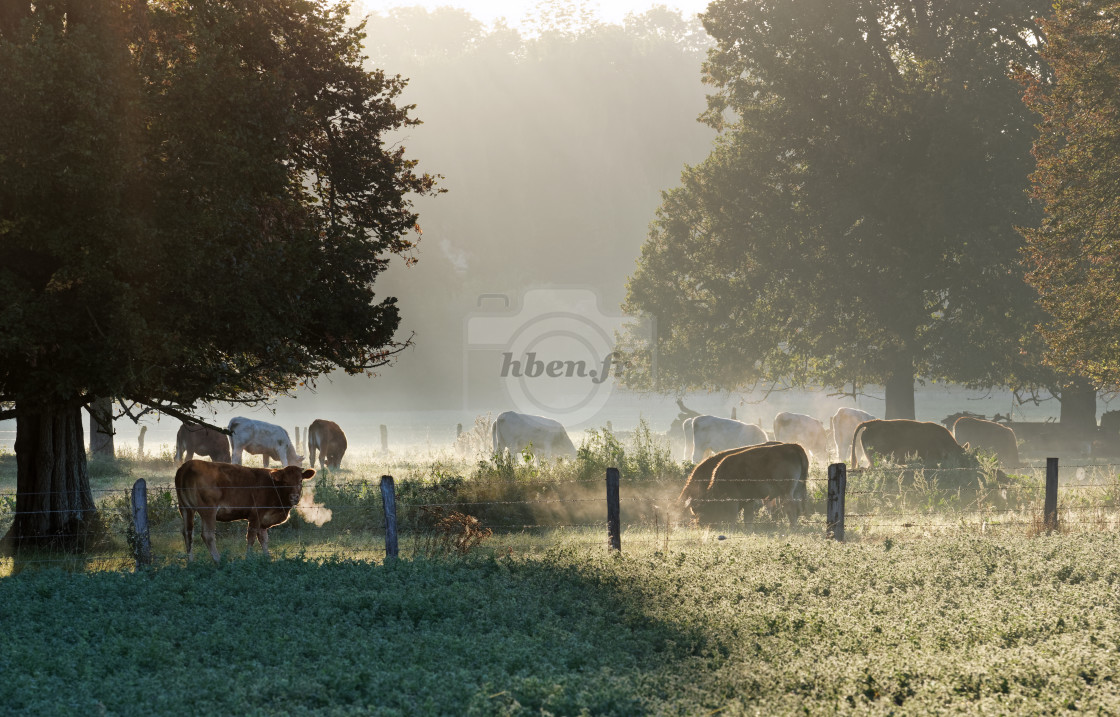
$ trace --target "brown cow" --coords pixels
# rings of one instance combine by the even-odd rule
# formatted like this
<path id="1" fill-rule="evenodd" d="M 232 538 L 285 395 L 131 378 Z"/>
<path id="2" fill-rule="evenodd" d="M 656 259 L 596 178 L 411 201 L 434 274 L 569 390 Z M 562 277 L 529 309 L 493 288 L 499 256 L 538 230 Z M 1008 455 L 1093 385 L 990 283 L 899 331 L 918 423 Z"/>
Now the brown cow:
<path id="1" fill-rule="evenodd" d="M 806 483 L 809 467 L 808 457 L 801 445 L 769 442 L 763 445 L 726 451 L 711 473 L 711 478 L 705 483 L 703 473 L 697 474 L 703 463 L 694 472 L 679 499 L 688 510 L 704 523 L 736 521 L 739 511 L 745 504 L 755 500 L 777 501 L 782 504 L 792 526 L 796 525 L 807 490 Z"/>
<path id="2" fill-rule="evenodd" d="M 209 457 L 214 461 L 231 463 L 231 454 L 230 443 L 227 435 L 219 431 L 200 425 L 183 423 L 177 431 L 175 461 L 179 463 L 193 459 L 195 454 Z"/>
<path id="3" fill-rule="evenodd" d="M 967 463 L 967 446 L 959 445 L 948 429 L 938 423 L 899 419 L 889 420 L 875 419 L 859 424 L 853 437 L 852 466 L 857 466 L 856 457 L 857 446 L 862 447 L 871 463 L 871 453 L 884 457 L 893 456 L 897 462 L 915 454 L 923 463 L 932 464 L 955 461 L 961 464 Z"/>
<path id="4" fill-rule="evenodd" d="M 978 449 L 995 454 L 1003 465 L 1017 468 L 1020 464 L 1015 432 L 1011 428 L 995 422 L 964 415 L 955 421 L 952 429 L 954 438 L 958 444 L 969 446 L 973 450 Z"/>
<path id="5" fill-rule="evenodd" d="M 310 424 L 307 433 L 310 466 L 314 466 L 317 450 L 319 453 L 320 467 L 338 469 L 347 447 L 347 441 L 344 433 L 337 423 L 321 419 L 317 419 Z"/>
<path id="6" fill-rule="evenodd" d="M 292 507 L 299 502 L 302 491 L 302 482 L 314 476 L 317 471 L 294 466 L 273 470 L 190 459 L 176 471 L 175 484 L 188 560 L 193 560 L 192 543 L 195 511 L 199 514 L 202 525 L 202 536 L 215 562 L 220 562 L 215 540 L 216 521 L 229 522 L 247 519 L 247 556 L 255 540 L 259 541 L 264 554 L 268 555 L 268 529 L 287 521 Z"/>

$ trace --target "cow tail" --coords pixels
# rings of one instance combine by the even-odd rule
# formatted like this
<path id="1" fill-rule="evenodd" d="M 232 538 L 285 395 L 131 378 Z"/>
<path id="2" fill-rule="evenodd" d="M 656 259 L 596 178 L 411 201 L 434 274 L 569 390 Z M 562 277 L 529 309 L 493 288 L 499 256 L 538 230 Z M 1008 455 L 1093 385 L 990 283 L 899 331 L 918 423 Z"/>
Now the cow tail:
<path id="1" fill-rule="evenodd" d="M 856 447 L 861 439 L 860 436 L 868 422 L 861 422 L 857 427 L 853 434 L 852 445 L 851 466 L 853 469 L 858 468 L 857 457 L 857 451 Z"/>
<path id="2" fill-rule="evenodd" d="M 180 466 L 176 472 L 174 480 L 176 491 L 176 495 L 180 512 L 192 510 L 198 503 L 195 487 L 195 481 L 191 480 L 192 475 L 191 473 L 192 467 L 187 462 Z"/>

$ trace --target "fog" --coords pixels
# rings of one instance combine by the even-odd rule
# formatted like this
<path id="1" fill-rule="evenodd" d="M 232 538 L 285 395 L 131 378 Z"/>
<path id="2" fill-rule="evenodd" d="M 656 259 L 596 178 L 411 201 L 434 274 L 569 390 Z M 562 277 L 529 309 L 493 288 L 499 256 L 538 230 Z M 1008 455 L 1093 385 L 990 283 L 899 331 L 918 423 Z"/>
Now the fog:
<path id="1" fill-rule="evenodd" d="M 445 450 L 454 439 L 457 423 L 469 428 L 475 416 L 512 409 L 553 416 L 575 431 L 607 424 L 629 430 L 644 416 L 654 430 L 665 431 L 677 414 L 676 393 L 637 395 L 615 387 L 613 377 L 597 382 L 614 331 L 625 321 L 618 309 L 663 191 L 677 185 L 683 167 L 708 156 L 715 133 L 695 119 L 706 108 L 700 68 L 708 42 L 698 21 L 663 9 L 581 34 L 490 28 L 461 10 L 394 9 L 369 16 L 367 47 L 371 65 L 410 79 L 400 103 L 416 105 L 412 113 L 424 123 L 391 140 L 419 161 L 418 171 L 441 174 L 446 194 L 417 201 L 423 235 L 410 266 L 395 258 L 377 284 L 378 293 L 398 297 L 402 319 L 397 338 L 412 343 L 373 378 L 330 375 L 265 409 L 219 406 L 209 419 L 222 426 L 237 414 L 272 421 L 291 430 L 321 417 L 338 421 L 354 446 L 379 447 L 379 425 L 388 425 L 391 449 Z M 882 392 L 871 386 L 861 400 L 804 391 L 767 392 L 764 386 L 752 392 L 689 393 L 683 399 L 694 410 L 756 422 L 769 429 L 775 412 L 792 409 L 825 419 L 844 404 L 882 415 Z M 955 410 L 1012 414 L 1019 420 L 1041 420 L 1058 415 L 1058 402 L 1022 408 L 1007 391 L 975 392 L 928 385 L 916 393 L 917 419 L 937 420 Z M 148 450 L 174 444 L 177 419 L 146 419 Z M 135 446 L 138 426 L 119 420 L 117 446 Z M 13 450 L 15 422 L 0 422 L 0 448 Z"/>

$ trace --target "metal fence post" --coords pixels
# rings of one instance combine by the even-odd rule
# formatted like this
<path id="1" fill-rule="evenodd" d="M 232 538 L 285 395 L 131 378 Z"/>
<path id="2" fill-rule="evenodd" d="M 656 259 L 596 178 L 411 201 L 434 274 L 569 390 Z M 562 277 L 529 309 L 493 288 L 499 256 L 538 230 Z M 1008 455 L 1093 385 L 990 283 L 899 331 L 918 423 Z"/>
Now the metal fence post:
<path id="1" fill-rule="evenodd" d="M 385 518 L 385 538 L 386 560 L 398 559 L 397 521 L 395 499 L 395 483 L 392 475 L 383 475 L 380 480 L 380 488 L 382 494 Z"/>
<path id="2" fill-rule="evenodd" d="M 147 512 L 146 481 L 142 478 L 135 482 L 131 492 L 131 509 L 134 537 L 132 547 L 137 566 L 150 565 L 152 561 L 149 526 Z"/>
<path id="3" fill-rule="evenodd" d="M 620 476 L 618 468 L 607 468 L 606 475 L 607 510 L 608 542 L 608 549 L 614 551 L 620 551 L 621 547 L 620 530 L 620 501 L 619 484 Z"/>
<path id="4" fill-rule="evenodd" d="M 1047 532 L 1058 530 L 1057 490 L 1058 486 L 1058 457 L 1047 457 L 1043 523 Z"/>
<path id="5" fill-rule="evenodd" d="M 843 462 L 829 465 L 828 472 L 827 505 L 826 512 L 826 537 L 842 542 L 844 541 L 844 523 L 846 480 L 846 466 Z"/>

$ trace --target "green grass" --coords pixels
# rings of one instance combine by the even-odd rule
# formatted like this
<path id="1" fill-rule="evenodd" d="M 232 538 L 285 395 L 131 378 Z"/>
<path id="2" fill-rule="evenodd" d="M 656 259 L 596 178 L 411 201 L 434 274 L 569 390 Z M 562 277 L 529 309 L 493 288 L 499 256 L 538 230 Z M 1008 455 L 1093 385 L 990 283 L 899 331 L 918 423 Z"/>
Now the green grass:
<path id="1" fill-rule="evenodd" d="M 221 714 L 700 714 L 945 713 L 1040 714 L 1074 709 L 1116 714 L 1120 709 L 1119 538 L 1110 533 L 1030 537 L 1007 535 L 838 544 L 807 536 L 738 536 L 736 540 L 674 543 L 668 551 L 635 545 L 620 555 L 562 540 L 540 553 L 378 563 L 329 559 L 232 560 L 218 567 L 207 562 L 135 572 L 36 570 L 1 580 L 0 702 L 7 712 L 34 714 L 166 714 L 186 711 Z"/>

